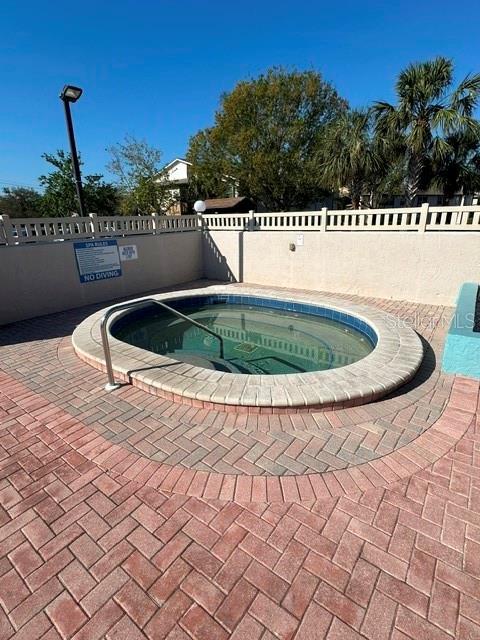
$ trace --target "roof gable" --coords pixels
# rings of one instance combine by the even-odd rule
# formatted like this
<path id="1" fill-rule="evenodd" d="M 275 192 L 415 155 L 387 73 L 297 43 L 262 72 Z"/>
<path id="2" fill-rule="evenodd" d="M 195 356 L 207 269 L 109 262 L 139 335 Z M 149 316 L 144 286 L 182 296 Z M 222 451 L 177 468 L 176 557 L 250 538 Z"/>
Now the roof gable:
<path id="1" fill-rule="evenodd" d="M 166 170 L 170 169 L 176 165 L 180 164 L 188 166 L 192 166 L 192 163 L 182 158 L 175 158 L 175 159 L 168 163 L 164 166 L 164 170 Z"/>

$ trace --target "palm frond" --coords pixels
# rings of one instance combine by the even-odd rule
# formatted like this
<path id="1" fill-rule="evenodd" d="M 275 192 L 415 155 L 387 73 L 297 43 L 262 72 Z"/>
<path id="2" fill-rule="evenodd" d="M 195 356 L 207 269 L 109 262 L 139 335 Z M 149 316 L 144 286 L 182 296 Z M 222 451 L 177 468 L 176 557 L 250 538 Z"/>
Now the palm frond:
<path id="1" fill-rule="evenodd" d="M 394 106 L 386 102 L 375 102 L 372 107 L 372 111 L 374 123 L 375 134 L 386 139 L 398 135 L 402 129 L 402 114 L 400 110 Z"/>
<path id="2" fill-rule="evenodd" d="M 452 61 L 444 57 L 438 57 L 429 61 L 411 64 L 400 73 L 396 85 L 396 90 L 401 102 L 407 105 L 411 108 L 416 104 L 427 103 L 442 97 L 452 81 L 453 67 Z"/>
<path id="3" fill-rule="evenodd" d="M 452 150 L 451 146 L 446 139 L 440 137 L 436 137 L 432 140 L 431 149 L 431 155 L 433 160 L 437 162 L 439 161 L 442 162 L 448 157 Z"/>
<path id="4" fill-rule="evenodd" d="M 472 117 L 468 116 L 451 106 L 441 109 L 432 116 L 432 126 L 442 129 L 446 136 L 452 135 L 457 131 L 461 131 L 468 132 L 472 137 L 476 138 L 480 137 L 480 123 Z"/>
<path id="5" fill-rule="evenodd" d="M 451 99 L 451 106 L 464 115 L 468 116 L 472 115 L 478 103 L 480 95 L 480 73 L 467 75 L 464 79 L 458 86 L 452 94 Z"/>

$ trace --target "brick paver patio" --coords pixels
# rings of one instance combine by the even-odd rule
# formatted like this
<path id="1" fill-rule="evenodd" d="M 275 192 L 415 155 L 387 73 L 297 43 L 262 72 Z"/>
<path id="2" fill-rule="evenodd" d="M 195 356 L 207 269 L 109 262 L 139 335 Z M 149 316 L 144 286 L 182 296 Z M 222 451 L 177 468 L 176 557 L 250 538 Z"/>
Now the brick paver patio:
<path id="1" fill-rule="evenodd" d="M 283 415 L 236 415 L 174 404 L 127 385 L 113 394 L 103 392 L 104 376 L 75 357 L 69 339 L 74 326 L 95 309 L 85 308 L 0 328 L 0 638 L 150 639 L 283 638 L 314 639 L 478 639 L 480 635 L 480 430 L 477 382 L 441 374 L 437 366 L 451 309 L 360 298 L 358 302 L 376 305 L 415 326 L 427 345 L 425 362 L 415 381 L 394 396 L 370 405 L 326 413 Z"/>

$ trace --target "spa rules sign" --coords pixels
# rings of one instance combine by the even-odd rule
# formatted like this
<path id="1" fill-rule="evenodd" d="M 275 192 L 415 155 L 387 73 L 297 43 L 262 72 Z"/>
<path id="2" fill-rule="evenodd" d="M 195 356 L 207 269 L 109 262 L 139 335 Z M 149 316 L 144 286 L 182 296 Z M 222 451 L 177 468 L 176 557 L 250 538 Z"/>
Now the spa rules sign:
<path id="1" fill-rule="evenodd" d="M 81 283 L 86 283 L 118 277 L 122 275 L 117 240 L 102 240 L 98 241 L 74 242 L 74 248 L 77 265 Z"/>

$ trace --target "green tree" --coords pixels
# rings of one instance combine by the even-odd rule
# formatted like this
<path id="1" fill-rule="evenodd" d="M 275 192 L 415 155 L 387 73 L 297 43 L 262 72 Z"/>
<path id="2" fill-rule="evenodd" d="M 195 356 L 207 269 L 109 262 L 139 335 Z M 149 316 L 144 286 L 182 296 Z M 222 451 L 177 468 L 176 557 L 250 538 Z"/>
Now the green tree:
<path id="1" fill-rule="evenodd" d="M 402 193 L 404 181 L 404 163 L 402 155 L 398 155 L 394 149 L 381 146 L 380 151 L 382 164 L 380 170 L 371 174 L 367 187 L 368 199 L 368 206 L 371 208 L 390 206 L 394 196 Z"/>
<path id="2" fill-rule="evenodd" d="M 115 144 L 107 149 L 110 155 L 110 160 L 106 168 L 117 177 L 118 185 L 122 195 L 121 209 L 126 215 L 139 214 L 148 214 L 167 210 L 175 200 L 167 180 L 166 173 L 161 164 L 162 152 L 158 149 L 151 146 L 144 140 L 139 140 L 132 136 L 127 135 L 123 142 Z"/>
<path id="3" fill-rule="evenodd" d="M 479 131 L 478 123 L 473 116 L 480 93 L 480 73 L 468 76 L 453 88 L 453 62 L 441 56 L 430 61 L 412 64 L 400 73 L 396 84 L 397 104 L 393 105 L 386 102 L 376 102 L 374 106 L 377 134 L 387 143 L 402 136 L 405 146 L 405 192 L 408 204 L 412 204 L 428 174 L 429 165 L 441 163 L 452 152 L 450 136 L 463 131 L 478 137 Z"/>
<path id="4" fill-rule="evenodd" d="M 74 178 L 73 177 L 71 156 L 60 149 L 56 154 L 43 154 L 43 158 L 55 169 L 49 173 L 39 177 L 39 182 L 45 188 L 41 201 L 41 210 L 45 216 L 57 217 L 68 216 L 79 211 Z M 118 193 L 114 186 L 104 181 L 102 175 L 87 175 L 82 178 L 85 205 L 87 212 L 93 212 L 99 215 L 115 215 L 118 204 Z"/>
<path id="5" fill-rule="evenodd" d="M 354 209 L 360 209 L 362 196 L 368 193 L 379 184 L 386 167 L 381 149 L 374 139 L 370 113 L 366 110 L 350 110 L 343 113 L 328 127 L 325 135 L 323 148 L 324 158 L 322 165 L 323 174 L 327 183 L 332 189 L 339 190 L 346 188 Z"/>
<path id="6" fill-rule="evenodd" d="M 447 137 L 448 151 L 438 164 L 433 166 L 434 178 L 435 183 L 441 188 L 447 201 L 451 200 L 456 193 L 460 192 L 464 194 L 471 193 L 480 190 L 480 141 L 479 137 L 468 132 L 460 132 Z"/>
<path id="7" fill-rule="evenodd" d="M 187 160 L 193 163 L 189 177 L 188 198 L 192 203 L 198 199 L 225 197 L 232 196 L 237 186 L 237 181 L 232 177 L 225 176 L 224 171 L 228 169 L 224 154 L 224 149 L 217 132 L 214 128 L 208 128 L 199 132 L 190 138 Z"/>
<path id="8" fill-rule="evenodd" d="M 215 116 L 215 125 L 191 138 L 187 157 L 193 163 L 192 172 L 199 185 L 209 195 L 222 195 L 228 181 L 234 179 L 238 182 L 240 194 L 258 201 L 271 210 L 286 210 L 304 207 L 324 192 L 320 169 L 321 159 L 321 142 L 326 126 L 346 108 L 346 104 L 333 87 L 314 71 L 297 71 L 289 72 L 274 67 L 255 79 L 239 82 L 231 93 L 222 95 L 220 107 Z"/>
<path id="9" fill-rule="evenodd" d="M 3 189 L 3 195 L 0 195 L 0 215 L 8 215 L 12 218 L 23 218 L 38 217 L 42 215 L 41 205 L 42 197 L 40 193 L 33 188 L 19 187 L 8 188 L 8 187 Z"/>
<path id="10" fill-rule="evenodd" d="M 94 212 L 100 215 L 118 215 L 119 211 L 120 198 L 118 190 L 114 185 L 103 180 L 101 173 L 96 175 L 86 175 L 83 182 L 83 188 L 87 210 L 89 212 Z"/>

